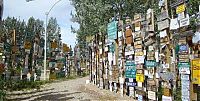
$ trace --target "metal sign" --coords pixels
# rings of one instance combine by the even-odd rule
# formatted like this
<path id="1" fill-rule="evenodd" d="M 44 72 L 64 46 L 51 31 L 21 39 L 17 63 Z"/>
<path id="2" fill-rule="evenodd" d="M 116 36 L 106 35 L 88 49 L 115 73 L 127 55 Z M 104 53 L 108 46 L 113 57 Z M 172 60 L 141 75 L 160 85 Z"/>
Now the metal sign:
<path id="1" fill-rule="evenodd" d="M 138 95 L 138 101 L 143 101 L 143 96 L 142 95 Z"/>
<path id="2" fill-rule="evenodd" d="M 185 4 L 183 4 L 179 5 L 176 9 L 176 14 L 178 14 L 185 11 Z"/>
<path id="3" fill-rule="evenodd" d="M 148 67 L 155 67 L 157 65 L 156 62 L 157 61 L 153 61 L 149 60 L 150 61 L 145 61 L 145 66 Z"/>
<path id="4" fill-rule="evenodd" d="M 127 60 L 125 65 L 126 67 L 125 77 L 128 78 L 136 78 L 136 66 L 134 62 L 135 61 Z"/>
<path id="5" fill-rule="evenodd" d="M 117 39 L 117 28 L 118 24 L 117 26 L 118 22 L 119 21 L 114 21 L 110 23 L 109 23 L 107 27 L 107 29 L 108 39 L 112 40 Z"/>
<path id="6" fill-rule="evenodd" d="M 139 82 L 144 82 L 144 74 L 136 74 L 136 81 Z"/>
<path id="7" fill-rule="evenodd" d="M 181 45 L 179 45 L 179 53 L 188 52 L 189 49 L 187 45 L 185 44 Z"/>
<path id="8" fill-rule="evenodd" d="M 178 63 L 179 73 L 182 74 L 190 74 L 190 64 L 191 63 L 187 62 L 182 63 L 184 62 L 180 62 Z"/>
<path id="9" fill-rule="evenodd" d="M 193 84 L 200 84 L 200 58 L 196 59 L 193 59 L 192 62 L 192 80 Z"/>
<path id="10" fill-rule="evenodd" d="M 138 85 L 137 84 L 136 82 L 126 82 L 126 85 L 130 87 L 134 87 Z"/>

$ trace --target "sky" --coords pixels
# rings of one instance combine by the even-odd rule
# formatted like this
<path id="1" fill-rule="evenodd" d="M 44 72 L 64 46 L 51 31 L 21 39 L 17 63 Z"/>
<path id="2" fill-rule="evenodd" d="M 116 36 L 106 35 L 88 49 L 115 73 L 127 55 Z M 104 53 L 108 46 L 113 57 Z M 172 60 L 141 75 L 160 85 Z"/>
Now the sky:
<path id="1" fill-rule="evenodd" d="M 45 12 L 48 12 L 49 10 L 58 0 L 35 0 L 28 2 L 25 1 L 27 0 L 4 0 L 4 6 L 3 19 L 7 18 L 8 16 L 12 17 L 16 17 L 22 19 L 20 20 L 24 19 L 26 21 L 31 17 L 33 16 L 35 19 L 39 19 L 45 21 Z M 50 17 L 54 17 L 56 18 L 58 23 L 61 28 L 61 30 L 62 42 L 67 43 L 67 44 L 72 46 L 73 47 L 75 46 L 76 38 L 76 34 L 72 33 L 71 32 L 71 25 L 77 29 L 79 28 L 79 25 L 70 21 L 71 16 L 70 14 L 72 10 L 73 14 L 75 11 L 73 6 L 71 5 L 69 0 L 61 0 L 61 1 L 57 3 L 51 11 L 49 15 L 49 19 Z"/>

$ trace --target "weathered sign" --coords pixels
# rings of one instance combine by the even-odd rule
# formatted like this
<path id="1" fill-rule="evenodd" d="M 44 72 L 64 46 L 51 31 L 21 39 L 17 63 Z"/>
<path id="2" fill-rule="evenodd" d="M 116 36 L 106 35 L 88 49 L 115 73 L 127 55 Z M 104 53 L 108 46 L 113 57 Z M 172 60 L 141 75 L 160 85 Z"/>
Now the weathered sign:
<path id="1" fill-rule="evenodd" d="M 162 30 L 168 28 L 169 26 L 169 20 L 167 19 L 159 22 L 158 23 L 158 30 Z"/>

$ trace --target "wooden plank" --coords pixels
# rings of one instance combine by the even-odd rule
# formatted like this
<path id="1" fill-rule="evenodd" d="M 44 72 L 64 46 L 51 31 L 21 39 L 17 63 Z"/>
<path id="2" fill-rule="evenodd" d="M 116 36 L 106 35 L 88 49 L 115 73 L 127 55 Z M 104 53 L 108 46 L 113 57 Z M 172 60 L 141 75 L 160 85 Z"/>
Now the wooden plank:
<path id="1" fill-rule="evenodd" d="M 169 19 L 169 16 L 167 11 L 163 11 L 162 13 L 161 11 L 161 14 L 157 16 L 157 21 L 161 21 L 167 19 Z"/>
<path id="2" fill-rule="evenodd" d="M 169 20 L 167 18 L 166 20 L 158 22 L 158 30 L 162 30 L 168 28 L 169 28 Z"/>

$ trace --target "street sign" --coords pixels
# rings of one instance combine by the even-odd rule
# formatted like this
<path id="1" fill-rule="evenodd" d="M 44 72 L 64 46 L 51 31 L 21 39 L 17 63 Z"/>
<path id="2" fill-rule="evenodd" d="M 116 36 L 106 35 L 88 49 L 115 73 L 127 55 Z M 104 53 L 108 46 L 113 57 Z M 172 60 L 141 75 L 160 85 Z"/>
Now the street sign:
<path id="1" fill-rule="evenodd" d="M 134 61 L 128 60 L 127 60 L 125 65 L 126 67 L 125 77 L 128 78 L 136 78 L 136 64 L 135 66 Z"/>
<path id="2" fill-rule="evenodd" d="M 107 27 L 107 29 L 108 39 L 112 40 L 117 39 L 117 28 L 118 24 L 117 26 L 118 22 L 119 21 L 114 21 L 110 23 L 109 23 Z"/>

